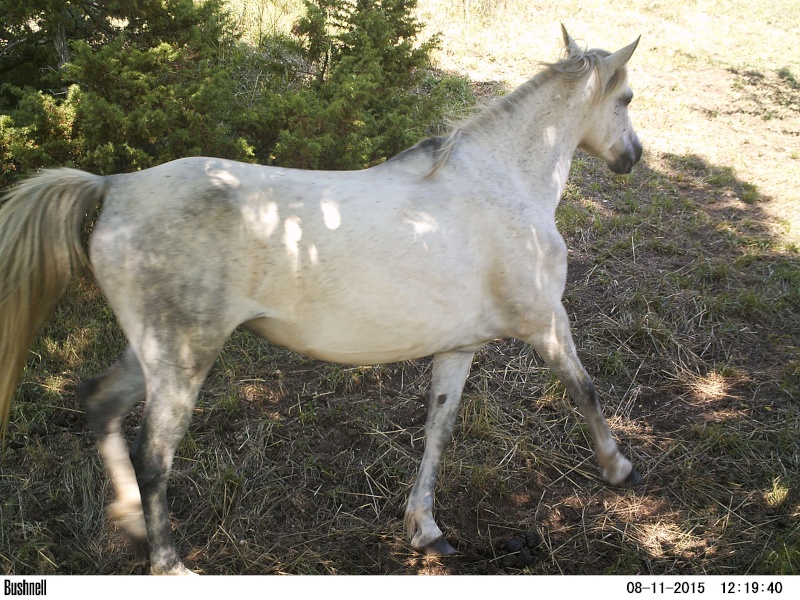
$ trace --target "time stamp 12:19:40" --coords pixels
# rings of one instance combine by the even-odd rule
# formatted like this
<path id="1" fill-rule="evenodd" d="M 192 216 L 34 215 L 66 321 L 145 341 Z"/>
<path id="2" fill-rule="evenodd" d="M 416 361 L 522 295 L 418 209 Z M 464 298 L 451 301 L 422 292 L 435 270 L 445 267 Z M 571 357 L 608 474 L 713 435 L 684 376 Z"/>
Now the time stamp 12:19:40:
<path id="1" fill-rule="evenodd" d="M 661 582 L 645 583 L 632 581 L 627 583 L 626 589 L 629 594 L 651 593 L 656 594 L 672 593 L 677 594 L 702 594 L 711 590 L 711 586 L 707 586 L 704 581 Z M 779 581 L 764 582 L 752 581 L 720 581 L 722 594 L 730 595 L 743 594 L 763 594 L 767 595 L 774 594 L 782 594 L 784 585 Z"/>

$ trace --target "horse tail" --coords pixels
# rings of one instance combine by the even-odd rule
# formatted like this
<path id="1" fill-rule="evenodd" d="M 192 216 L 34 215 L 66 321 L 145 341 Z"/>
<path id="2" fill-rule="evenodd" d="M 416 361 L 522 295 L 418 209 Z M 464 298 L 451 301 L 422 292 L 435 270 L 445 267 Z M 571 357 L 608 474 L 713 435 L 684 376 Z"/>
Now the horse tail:
<path id="1" fill-rule="evenodd" d="M 104 177 L 72 169 L 56 169 L 45 171 L 24 181 L 7 193 L 0 206 L 0 433 L 5 436 L 13 396 L 35 334 L 51 313 L 75 272 L 89 263 L 82 241 L 84 222 L 95 213 L 107 190 Z"/>

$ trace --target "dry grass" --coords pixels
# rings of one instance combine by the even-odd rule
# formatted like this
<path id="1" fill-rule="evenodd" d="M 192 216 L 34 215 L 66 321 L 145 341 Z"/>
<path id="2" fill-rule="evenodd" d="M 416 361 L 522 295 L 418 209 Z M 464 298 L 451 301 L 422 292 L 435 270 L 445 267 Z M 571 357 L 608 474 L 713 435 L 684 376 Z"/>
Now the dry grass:
<path id="1" fill-rule="evenodd" d="M 615 49 L 643 34 L 632 64 L 633 115 L 646 150 L 645 159 L 631 177 L 613 177 L 595 160 L 579 154 L 557 219 L 570 247 L 570 280 L 565 297 L 580 354 L 596 380 L 611 427 L 648 482 L 634 492 L 608 489 L 599 479 L 586 428 L 561 387 L 528 347 L 512 340 L 493 343 L 476 356 L 455 437 L 444 459 L 437 496 L 438 521 L 463 555 L 446 561 L 415 556 L 402 536 L 402 509 L 420 456 L 430 364 L 425 360 L 376 368 L 345 368 L 309 361 L 237 332 L 214 368 L 176 462 L 169 494 L 179 545 L 190 567 L 205 573 L 614 573 L 691 574 L 800 573 L 800 271 L 797 179 L 800 175 L 800 67 L 795 49 L 800 19 L 798 3 L 690 2 L 566 2 L 554 7 L 525 2 L 422 0 L 420 14 L 445 36 L 437 68 L 470 75 L 479 94 L 502 93 L 536 71 L 536 61 L 557 58 L 560 21 L 587 44 Z M 37 344 L 14 407 L 0 483 L 0 571 L 8 573 L 145 573 L 147 561 L 130 557 L 119 535 L 100 518 L 111 494 L 73 395 L 76 382 L 104 368 L 122 348 L 113 319 L 87 284 L 75 288 Z M 512 567 L 500 542 L 530 530 L 543 538 L 530 567 Z M 133 435 L 137 413 L 126 423 Z"/>

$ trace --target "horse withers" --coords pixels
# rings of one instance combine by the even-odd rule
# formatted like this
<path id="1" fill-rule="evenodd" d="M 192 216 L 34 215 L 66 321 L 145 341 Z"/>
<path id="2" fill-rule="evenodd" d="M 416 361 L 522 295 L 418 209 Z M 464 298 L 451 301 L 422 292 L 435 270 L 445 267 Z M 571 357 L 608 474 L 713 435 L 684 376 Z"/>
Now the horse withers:
<path id="1" fill-rule="evenodd" d="M 170 528 L 166 489 L 175 450 L 187 430 L 200 387 L 224 343 L 236 327 L 243 326 L 270 341 L 315 358 L 349 364 L 373 364 L 434 355 L 425 448 L 404 518 L 411 545 L 422 553 L 448 555 L 455 552 L 433 519 L 433 496 L 441 455 L 451 435 L 473 354 L 491 339 L 513 337 L 531 344 L 563 383 L 587 421 L 604 479 L 615 487 L 637 484 L 642 480 L 616 445 L 600 409 L 593 384 L 577 357 L 562 300 L 567 270 L 567 251 L 554 219 L 576 149 L 581 148 L 605 161 L 614 172 L 629 173 L 643 152 L 627 112 L 632 94 L 627 82 L 627 64 L 639 40 L 614 53 L 583 49 L 563 30 L 566 57 L 442 137 L 425 140 L 382 165 L 356 172 L 315 172 L 245 164 L 213 158 L 187 158 L 135 173 L 102 177 L 71 169 L 47 170 L 10 190 L 0 212 L 0 412 L 6 425 L 11 401 L 33 337 L 81 263 L 87 262 L 130 343 L 121 358 L 103 374 L 81 385 L 78 391 L 118 497 L 110 509 L 132 537 L 148 541 L 152 573 L 186 573 Z M 120 429 L 122 417 L 138 400 L 146 400 L 139 431 L 130 451 Z M 89 243 L 88 261 L 80 241 L 87 215 L 97 215 Z"/>

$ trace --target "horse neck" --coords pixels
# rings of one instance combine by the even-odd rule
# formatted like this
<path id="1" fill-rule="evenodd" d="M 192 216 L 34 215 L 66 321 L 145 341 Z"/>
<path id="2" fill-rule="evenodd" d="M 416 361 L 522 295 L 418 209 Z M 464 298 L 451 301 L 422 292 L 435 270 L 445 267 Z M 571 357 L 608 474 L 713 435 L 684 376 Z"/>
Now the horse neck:
<path id="1" fill-rule="evenodd" d="M 506 99 L 500 101 L 500 106 L 490 109 L 483 122 L 479 120 L 468 128 L 469 136 L 485 155 L 490 154 L 508 170 L 513 171 L 513 176 L 541 202 L 551 202 L 554 211 L 564 191 L 573 155 L 579 144 L 590 104 L 587 100 L 590 92 L 585 78 L 578 81 L 568 81 L 551 74 L 532 79 Z"/>

